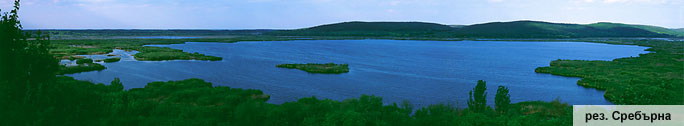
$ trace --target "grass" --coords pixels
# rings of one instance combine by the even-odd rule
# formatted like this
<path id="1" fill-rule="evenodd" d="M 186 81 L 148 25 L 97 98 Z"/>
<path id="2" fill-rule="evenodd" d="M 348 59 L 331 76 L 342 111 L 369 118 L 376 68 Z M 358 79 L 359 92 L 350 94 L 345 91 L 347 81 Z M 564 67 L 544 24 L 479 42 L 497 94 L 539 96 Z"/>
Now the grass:
<path id="1" fill-rule="evenodd" d="M 330 63 L 324 64 L 308 63 L 306 64 L 282 64 L 276 65 L 276 67 L 292 69 L 297 69 L 305 71 L 311 73 L 317 73 L 332 74 L 336 74 L 345 73 L 349 72 L 348 64 L 338 64 Z"/>

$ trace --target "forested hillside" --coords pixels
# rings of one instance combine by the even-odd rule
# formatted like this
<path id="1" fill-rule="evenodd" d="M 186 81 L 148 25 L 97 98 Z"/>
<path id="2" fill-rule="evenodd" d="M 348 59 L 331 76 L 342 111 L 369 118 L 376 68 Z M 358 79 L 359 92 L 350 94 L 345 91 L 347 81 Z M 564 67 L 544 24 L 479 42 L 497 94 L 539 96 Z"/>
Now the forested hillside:
<path id="1" fill-rule="evenodd" d="M 568 24 L 554 23 L 535 21 L 514 21 L 512 22 L 495 22 L 463 26 L 459 25 L 453 25 L 451 26 L 431 23 L 415 22 L 347 22 L 334 24 L 330 24 L 295 30 L 277 31 L 266 33 L 273 35 L 319 36 L 345 36 L 396 37 L 444 37 L 467 38 L 576 38 L 599 37 L 684 37 L 684 32 L 673 29 L 669 29 L 660 27 L 643 25 L 633 25 L 603 22 L 585 25 L 579 24 Z"/>
<path id="2" fill-rule="evenodd" d="M 432 23 L 418 22 L 360 22 L 347 22 L 323 25 L 308 28 L 293 30 L 284 30 L 265 33 L 271 35 L 282 35 L 305 36 L 322 36 L 320 35 L 329 36 L 365 36 L 380 37 L 384 36 L 407 37 L 425 36 L 442 37 L 446 37 L 450 31 L 454 31 L 454 28 L 450 26 Z"/>

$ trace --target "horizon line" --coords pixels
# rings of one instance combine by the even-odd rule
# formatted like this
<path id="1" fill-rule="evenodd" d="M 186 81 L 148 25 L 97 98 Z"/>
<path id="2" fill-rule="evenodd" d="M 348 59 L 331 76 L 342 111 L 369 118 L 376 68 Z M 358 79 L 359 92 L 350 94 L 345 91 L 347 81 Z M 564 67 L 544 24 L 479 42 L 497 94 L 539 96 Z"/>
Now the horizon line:
<path id="1" fill-rule="evenodd" d="M 307 27 L 299 28 L 237 28 L 233 29 L 231 28 L 24 28 L 24 30 L 225 30 L 223 31 L 230 30 L 292 30 L 308 28 L 325 25 L 344 23 L 353 22 L 366 22 L 370 23 L 379 22 L 404 22 L 411 23 L 409 22 L 420 23 L 431 23 L 449 26 L 459 25 L 464 26 L 468 26 L 480 24 L 494 23 L 517 22 L 528 21 L 535 22 L 539 22 L 559 24 L 567 24 L 586 25 L 600 23 L 611 23 L 631 25 L 640 25 L 660 27 L 673 30 L 676 29 L 684 29 L 684 27 L 678 28 L 674 28 L 655 25 L 643 24 L 626 23 L 605 21 L 600 21 L 592 23 L 582 24 L 584 23 L 575 23 L 559 22 L 555 22 L 535 20 L 531 20 L 523 19 L 524 20 L 500 21 L 492 21 L 480 23 L 476 23 L 467 25 L 461 24 L 445 24 L 433 22 L 419 21 L 363 21 L 359 20 L 351 21 L 342 21 L 334 23 L 325 23 L 317 25 Z"/>

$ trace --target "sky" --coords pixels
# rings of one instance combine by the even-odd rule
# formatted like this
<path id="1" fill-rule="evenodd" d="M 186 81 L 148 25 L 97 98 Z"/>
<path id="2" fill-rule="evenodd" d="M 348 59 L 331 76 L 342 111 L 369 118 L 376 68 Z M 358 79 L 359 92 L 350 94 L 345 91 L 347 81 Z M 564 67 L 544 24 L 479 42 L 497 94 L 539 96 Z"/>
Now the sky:
<path id="1" fill-rule="evenodd" d="M 22 0 L 19 15 L 25 29 L 294 29 L 326 24 L 350 21 L 409 21 L 430 22 L 451 25 L 466 25 L 490 22 L 498 22 L 522 20 L 531 20 L 564 23 L 588 24 L 598 22 L 615 22 L 619 23 L 652 25 L 670 28 L 684 28 L 684 0 Z M 3 12 L 7 12 L 13 4 L 13 0 L 0 0 L 0 8 Z"/>

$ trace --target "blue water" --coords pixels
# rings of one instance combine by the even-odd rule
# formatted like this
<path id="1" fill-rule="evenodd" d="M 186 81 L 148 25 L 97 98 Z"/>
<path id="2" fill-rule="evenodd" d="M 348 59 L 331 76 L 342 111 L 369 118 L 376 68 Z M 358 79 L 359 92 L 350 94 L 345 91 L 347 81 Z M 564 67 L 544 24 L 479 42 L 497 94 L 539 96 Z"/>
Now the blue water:
<path id="1" fill-rule="evenodd" d="M 501 85 L 509 87 L 512 102 L 535 100 L 551 101 L 556 98 L 571 104 L 612 104 L 603 98 L 603 91 L 581 87 L 575 84 L 579 78 L 566 77 L 535 73 L 534 68 L 546 66 L 554 59 L 608 60 L 623 57 L 637 56 L 641 53 L 646 53 L 646 47 L 576 42 L 509 42 L 487 41 L 418 41 L 396 40 L 299 40 L 289 41 L 223 43 L 205 43 L 189 42 L 185 44 L 161 45 L 150 45 L 180 49 L 189 52 L 198 52 L 203 54 L 223 57 L 223 61 L 136 61 L 126 60 L 114 63 L 105 63 L 106 70 L 68 75 L 81 80 L 90 80 L 94 82 L 107 84 L 116 77 L 120 78 L 127 89 L 144 87 L 147 82 L 158 81 L 180 80 L 190 78 L 200 78 L 218 85 L 238 88 L 259 89 L 272 96 L 268 102 L 277 104 L 311 96 L 340 100 L 357 97 L 363 94 L 371 94 L 383 97 L 384 103 L 400 102 L 407 99 L 419 107 L 427 104 L 446 103 L 455 104 L 461 107 L 467 106 L 468 93 L 476 84 L 477 80 L 487 80 L 489 104 L 493 104 L 497 86 Z M 350 63 L 350 72 L 342 74 L 311 74 L 300 70 L 278 68 L 274 65 L 288 63 L 329 63 Z"/>

